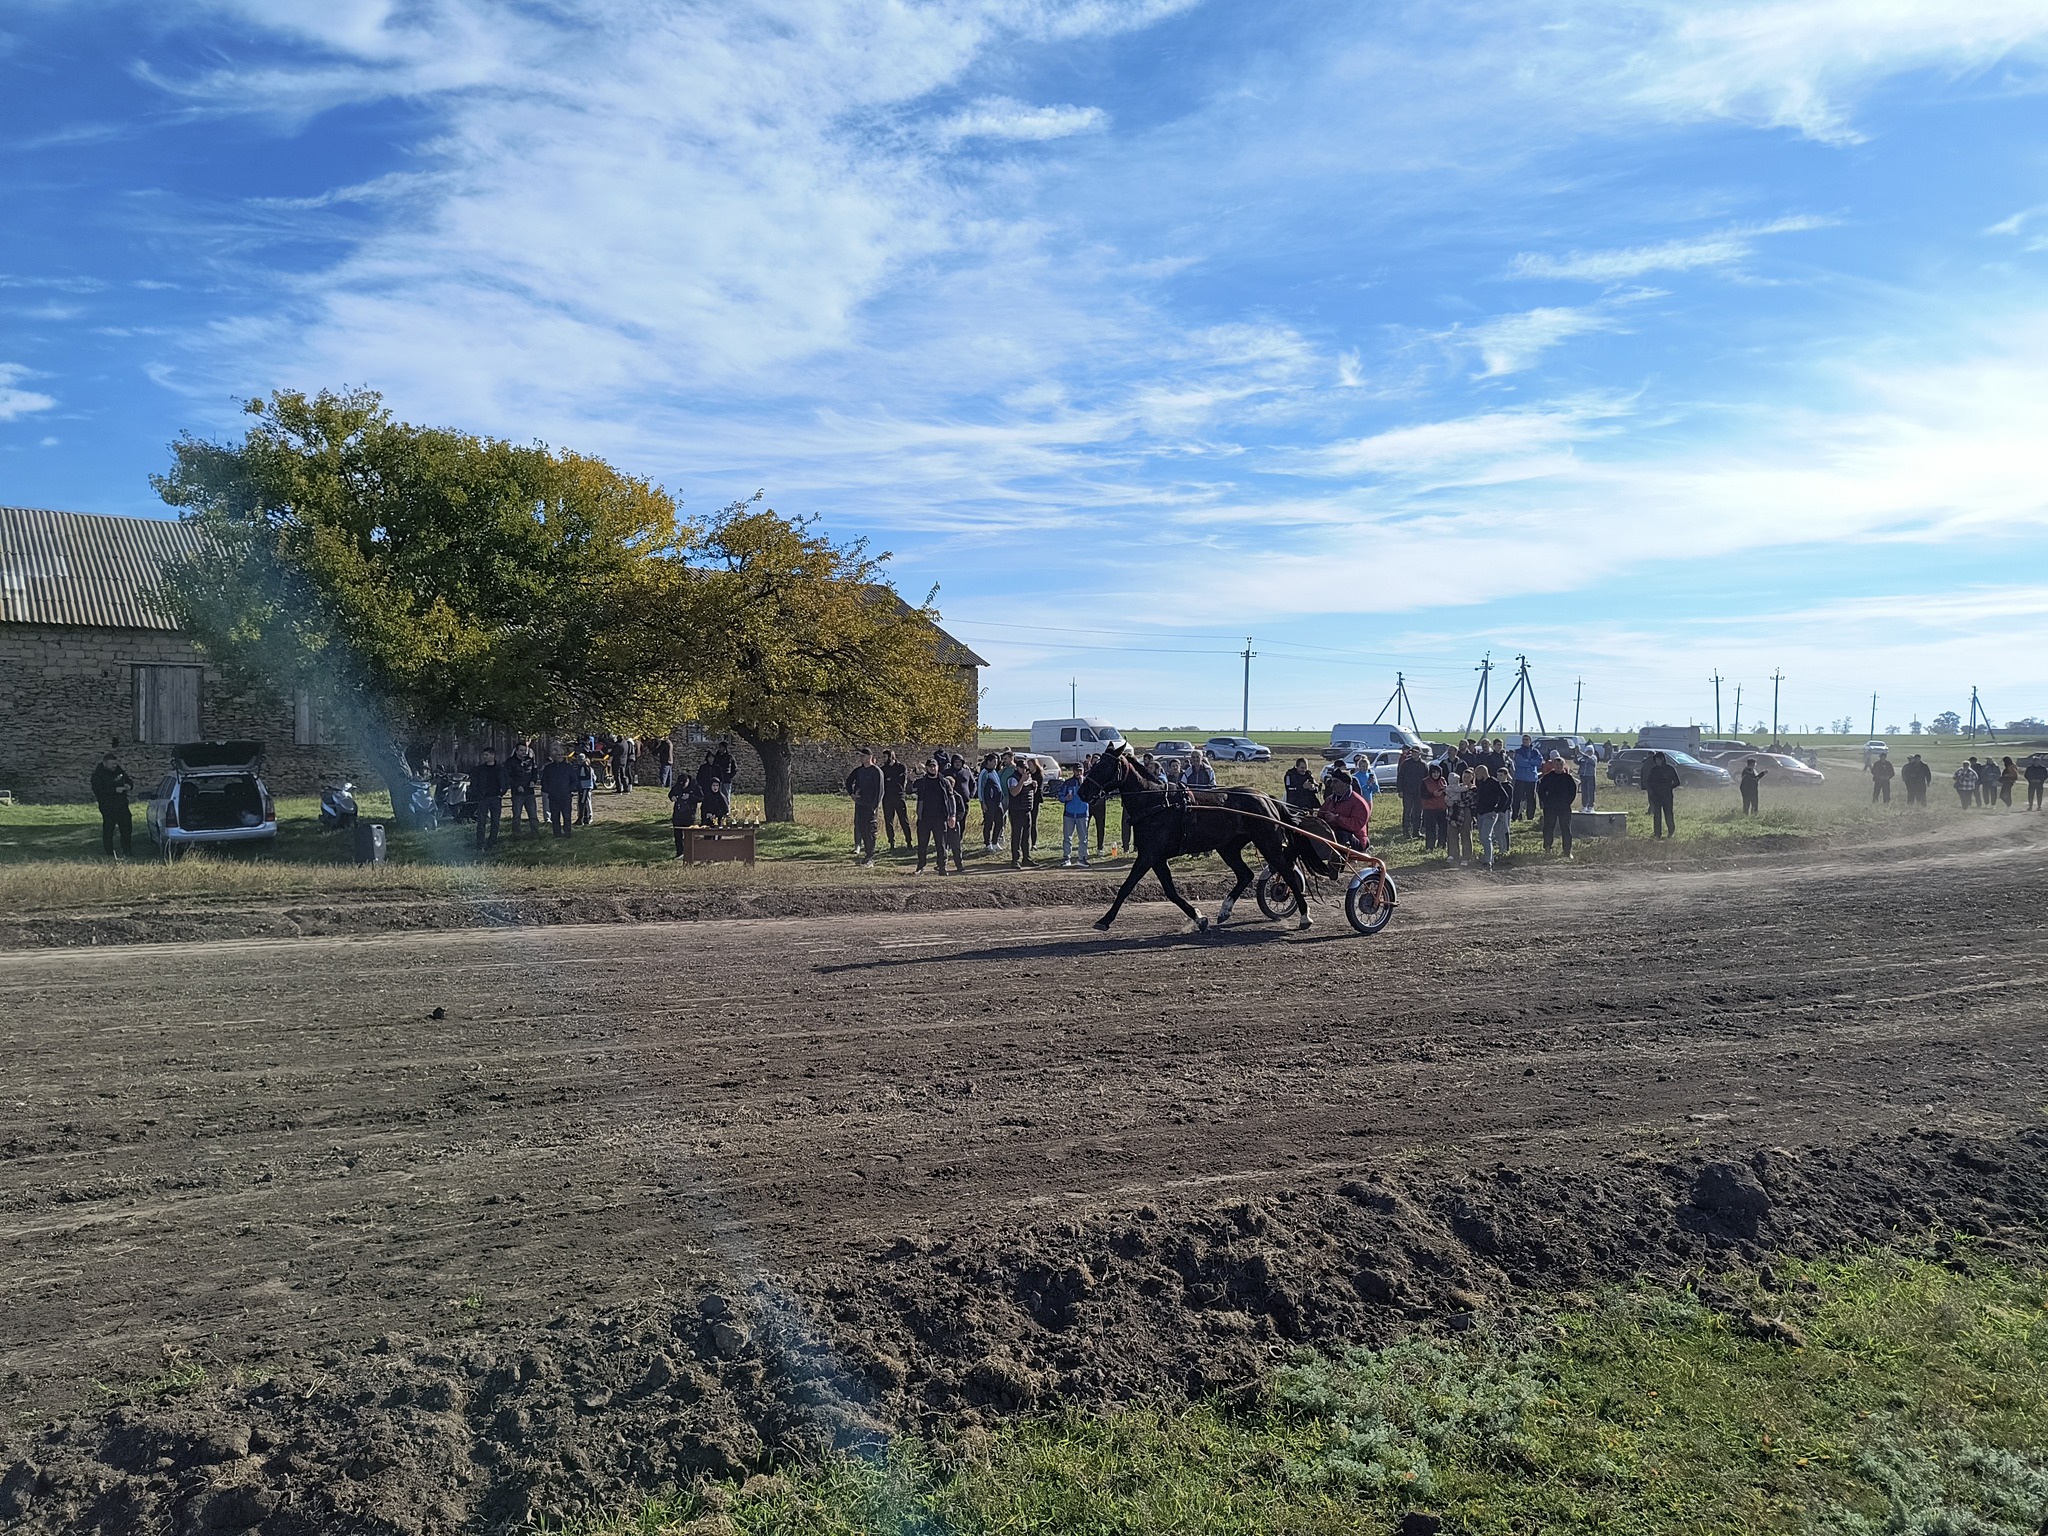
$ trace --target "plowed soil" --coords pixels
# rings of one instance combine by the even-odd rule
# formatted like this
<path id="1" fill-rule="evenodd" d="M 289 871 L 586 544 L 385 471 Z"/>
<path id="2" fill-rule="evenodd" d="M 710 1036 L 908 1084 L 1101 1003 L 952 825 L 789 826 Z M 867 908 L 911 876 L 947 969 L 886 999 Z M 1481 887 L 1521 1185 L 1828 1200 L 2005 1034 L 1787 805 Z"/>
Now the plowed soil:
<path id="1" fill-rule="evenodd" d="M 2048 1224 L 2048 1047 L 2043 1031 L 2048 873 L 2035 838 L 2008 835 L 1973 847 L 1731 871 L 1432 883 L 1370 941 L 1331 919 L 1305 935 L 1257 921 L 1200 938 L 1162 906 L 1132 907 L 1111 938 L 1091 932 L 1092 906 L 144 945 L 0 953 L 7 1072 L 0 1090 L 0 1519 L 33 1530 L 456 1530 L 598 1514 L 651 1490 L 909 1426 L 937 1431 L 1054 1402 L 1235 1388 L 1294 1346 L 1448 1326 L 1584 1284 L 1874 1239 L 1920 1245 L 1955 1231 L 2026 1249 Z"/>

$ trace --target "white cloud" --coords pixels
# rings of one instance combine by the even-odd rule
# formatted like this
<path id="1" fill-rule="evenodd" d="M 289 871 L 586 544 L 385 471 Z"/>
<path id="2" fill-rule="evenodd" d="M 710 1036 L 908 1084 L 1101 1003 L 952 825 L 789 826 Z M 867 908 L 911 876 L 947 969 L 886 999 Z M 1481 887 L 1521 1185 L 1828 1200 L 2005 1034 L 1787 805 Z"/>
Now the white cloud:
<path id="1" fill-rule="evenodd" d="M 1493 377 L 1524 370 L 1534 365 L 1545 351 L 1575 336 L 1616 328 L 1612 318 L 1594 309 L 1553 306 L 1498 317 L 1471 327 L 1461 327 L 1447 334 L 1450 338 L 1477 351 L 1484 365 L 1484 376 Z"/>
<path id="2" fill-rule="evenodd" d="M 1846 143 L 1862 137 L 1852 121 L 1853 99 L 1878 80 L 1920 68 L 1961 76 L 2005 63 L 2039 66 L 2048 50 L 2048 13 L 2037 0 L 1777 0 L 1709 6 L 1679 0 L 1650 10 L 1656 27 L 1624 69 L 1625 100 L 1660 115 L 1682 118 L 1720 117 L 1793 130 L 1822 142 Z"/>
<path id="3" fill-rule="evenodd" d="M 1342 530 L 1334 535 L 1297 537 L 1279 551 L 1250 541 L 1165 577 L 1174 606 L 1196 608 L 1228 599 L 1247 618 L 1314 610 L 1320 593 L 1334 613 L 1361 599 L 1377 609 L 1424 608 L 1531 593 L 1585 591 L 1649 563 L 1706 559 L 1786 546 L 1951 544 L 1997 536 L 2040 539 L 2048 525 L 2048 313 L 2013 316 L 1961 338 L 1956 353 L 1839 364 L 1813 371 L 1802 392 L 1841 400 L 1839 406 L 1728 411 L 1719 436 L 1604 433 L 1596 405 L 1565 413 L 1499 413 L 1404 428 L 1329 450 L 1322 469 L 1382 478 L 1296 509 L 1283 503 L 1236 509 L 1247 528 L 1290 522 Z M 1373 578 L 1384 569 L 1458 572 L 1455 587 L 1390 585 Z"/>
<path id="4" fill-rule="evenodd" d="M 18 387 L 22 381 L 32 376 L 31 370 L 20 364 L 0 364 L 0 422 L 10 421 L 20 417 L 50 409 L 57 403 L 54 397 L 43 393 Z"/>
<path id="5" fill-rule="evenodd" d="M 1559 454 L 1575 442 L 1612 430 L 1602 422 L 1621 413 L 1619 405 L 1589 402 L 1572 407 L 1491 413 L 1397 428 L 1320 450 L 1312 456 L 1313 472 L 1333 476 L 1421 476 L 1435 482 L 1481 480 L 1492 484 L 1503 478 L 1525 478 L 1557 468 Z"/>
<path id="6" fill-rule="evenodd" d="M 1564 258 L 1536 253 L 1519 253 L 1509 269 L 1516 276 L 1611 283 L 1639 277 L 1657 271 L 1683 271 L 1732 265 L 1749 257 L 1759 236 L 1821 228 L 1832 221 L 1804 216 L 1781 219 L 1762 225 L 1724 231 L 1705 236 L 1611 250 L 1587 252 L 1574 251 Z"/>
<path id="7" fill-rule="evenodd" d="M 982 98 L 940 126 L 940 138 L 951 143 L 975 138 L 1032 142 L 1053 140 L 1105 129 L 1109 120 L 1101 108 L 1066 105 L 1034 106 L 1005 97 Z"/>

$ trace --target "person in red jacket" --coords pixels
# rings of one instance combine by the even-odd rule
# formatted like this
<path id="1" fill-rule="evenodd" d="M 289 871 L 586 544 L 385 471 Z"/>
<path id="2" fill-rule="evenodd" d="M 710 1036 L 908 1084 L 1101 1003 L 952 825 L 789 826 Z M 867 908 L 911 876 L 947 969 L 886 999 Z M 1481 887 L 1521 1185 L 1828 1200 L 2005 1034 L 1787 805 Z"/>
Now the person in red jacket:
<path id="1" fill-rule="evenodd" d="M 1338 841 L 1364 852 L 1370 833 L 1371 805 L 1358 791 L 1347 773 L 1333 778 L 1319 814 L 1322 820 L 1334 829 Z"/>

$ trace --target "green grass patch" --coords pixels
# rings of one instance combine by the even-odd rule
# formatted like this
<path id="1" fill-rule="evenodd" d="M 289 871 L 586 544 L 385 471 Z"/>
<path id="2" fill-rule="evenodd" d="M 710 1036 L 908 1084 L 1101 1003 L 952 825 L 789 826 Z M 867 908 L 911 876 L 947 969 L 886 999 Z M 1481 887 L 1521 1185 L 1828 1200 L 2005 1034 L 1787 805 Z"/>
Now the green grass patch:
<path id="1" fill-rule="evenodd" d="M 1388 1348 L 1304 1359 L 1273 1377 L 1256 1403 L 1135 1408 L 1099 1417 L 1071 1411 L 930 1448 L 904 1441 L 879 1461 L 839 1458 L 732 1489 L 651 1504 L 613 1529 L 654 1534 L 719 1511 L 718 1523 L 751 1536 L 978 1533 L 1114 1536 L 1282 1536 L 1390 1530 L 1406 1509 L 1436 1512 L 1461 1536 L 1555 1532 L 1705 1536 L 2034 1536 L 2048 1517 L 2048 1291 L 2038 1273 L 1972 1260 L 1969 1272 L 1875 1252 L 1841 1262 L 1785 1266 L 1781 1293 L 1740 1283 L 1746 1304 L 1805 1336 L 1799 1347 L 1677 1292 L 1617 1291 L 1585 1309 L 1523 1316 L 1453 1337 L 1417 1337 Z"/>

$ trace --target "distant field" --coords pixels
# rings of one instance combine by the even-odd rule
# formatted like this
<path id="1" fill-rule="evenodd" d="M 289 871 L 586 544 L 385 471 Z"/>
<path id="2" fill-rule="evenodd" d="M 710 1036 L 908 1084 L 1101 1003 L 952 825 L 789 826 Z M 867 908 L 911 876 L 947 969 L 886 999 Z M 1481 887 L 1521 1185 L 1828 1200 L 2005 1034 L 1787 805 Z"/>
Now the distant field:
<path id="1" fill-rule="evenodd" d="M 1941 755 L 1953 766 L 1972 752 L 1994 751 L 1998 755 L 2048 748 L 2048 735 L 2023 739 L 2001 736 L 1997 743 L 1972 743 L 1963 737 L 1907 736 L 1885 737 L 1895 759 L 1902 762 L 1907 754 L 1918 750 L 1932 764 Z M 1187 739 L 1198 743 L 1213 735 L 1240 734 L 1234 727 L 1213 728 L 1189 726 L 1151 728 L 1120 726 L 1128 740 L 1143 750 L 1160 739 Z M 1278 753 L 1323 747 L 1329 741 L 1329 729 L 1310 731 L 1253 731 L 1253 738 Z M 1823 751 L 1847 749 L 1858 753 L 1870 736 L 1859 734 L 1786 733 L 1780 738 L 1786 742 Z M 982 728 L 977 739 L 985 749 L 1028 745 L 1029 728 Z M 1418 733 L 1430 741 L 1456 741 L 1464 737 L 1462 726 L 1426 729 Z M 1636 731 L 1584 733 L 1590 740 L 1633 746 Z M 1721 734 L 1717 739 L 1746 741 L 1762 748 L 1770 739 L 1769 731 Z M 1496 727 L 1493 734 L 1511 741 L 1516 733 L 1506 727 Z M 1568 726 L 1550 722 L 1552 732 L 1568 730 Z"/>

